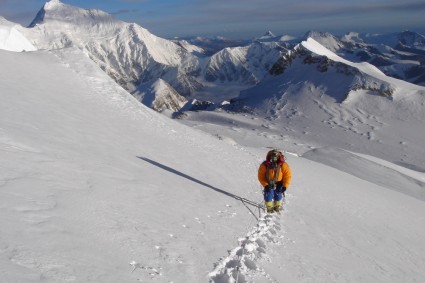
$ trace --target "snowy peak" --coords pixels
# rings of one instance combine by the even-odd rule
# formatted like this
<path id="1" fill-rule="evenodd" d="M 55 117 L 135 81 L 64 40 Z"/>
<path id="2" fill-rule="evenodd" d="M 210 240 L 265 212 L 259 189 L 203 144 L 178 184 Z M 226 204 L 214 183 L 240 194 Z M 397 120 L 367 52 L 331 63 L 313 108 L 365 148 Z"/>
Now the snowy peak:
<path id="1" fill-rule="evenodd" d="M 126 23 L 116 19 L 111 15 L 99 10 L 88 10 L 64 4 L 59 1 L 50 1 L 45 4 L 27 30 L 27 35 L 39 49 L 58 49 L 71 46 L 75 46 L 82 50 L 119 84 L 130 92 L 134 92 L 138 85 L 146 83 L 162 78 L 173 86 L 176 90 L 185 95 L 189 94 L 196 88 L 201 87 L 186 73 L 196 73 L 199 63 L 197 58 L 187 50 L 171 41 L 158 37 L 136 24 Z"/>
<path id="2" fill-rule="evenodd" d="M 267 31 L 263 36 L 271 37 L 275 37 L 275 36 L 271 31 Z"/>
<path id="3" fill-rule="evenodd" d="M 95 25 L 101 23 L 116 23 L 120 21 L 114 19 L 111 15 L 102 11 L 93 9 L 88 10 L 76 7 L 69 5 L 63 3 L 58 0 L 52 0 L 46 3 L 43 7 L 38 13 L 35 18 L 29 26 L 30 27 L 34 27 L 37 25 L 48 22 L 56 22 L 64 24 L 89 25 Z"/>
<path id="4" fill-rule="evenodd" d="M 218 102 L 216 90 L 232 83 L 232 93 L 222 100 L 227 100 L 237 95 L 239 91 L 259 83 L 268 76 L 270 70 L 290 49 L 300 42 L 300 38 L 276 36 L 270 31 L 252 41 L 230 41 L 221 37 L 211 39 L 201 38 L 192 41 L 188 40 L 171 41 L 156 36 L 136 24 L 130 24 L 114 19 L 112 15 L 98 10 L 87 10 L 65 4 L 57 0 L 47 1 L 24 35 L 39 49 L 59 49 L 64 47 L 75 46 L 82 50 L 119 84 L 131 93 L 135 93 L 140 85 L 149 84 L 159 79 L 163 80 L 182 96 Z M 357 69 L 373 69 L 370 65 L 356 66 L 346 62 L 366 61 L 379 67 L 383 71 L 378 75 L 384 77 L 382 72 L 389 73 L 395 68 L 388 68 L 389 72 L 382 68 L 383 64 L 388 64 L 387 55 L 389 48 L 370 46 L 361 41 L 359 34 L 351 33 L 340 39 L 329 33 L 311 31 L 306 34 L 306 43 L 310 37 L 332 52 L 345 60 L 323 59 L 318 66 L 319 70 L 325 70 L 327 65 L 336 62 Z M 423 67 L 415 62 L 422 61 L 410 55 L 407 59 L 405 55 L 400 53 L 406 60 L 397 72 L 392 72 L 393 76 L 399 78 L 410 77 L 412 82 L 423 82 Z M 406 33 L 403 41 L 407 44 L 418 41 L 416 36 Z M 376 67 L 373 71 L 375 77 L 378 72 Z M 396 58 L 396 62 L 400 62 L 403 58 Z M 326 56 L 318 53 L 316 57 Z M 193 44 L 198 41 L 203 44 Z M 404 70 L 409 73 L 405 75 Z"/>
<path id="5" fill-rule="evenodd" d="M 212 82 L 215 81 L 227 82 L 234 81 L 232 82 L 238 81 L 247 84 L 255 84 L 262 80 L 272 65 L 282 54 L 281 49 L 275 48 L 261 42 L 255 41 L 249 45 L 242 47 L 226 48 L 212 56 L 209 61 L 205 73 L 205 79 Z"/>
<path id="6" fill-rule="evenodd" d="M 212 56 L 209 61 L 205 72 L 205 76 L 206 80 L 211 82 L 219 80 L 220 81 L 235 81 L 240 80 L 245 81 L 252 84 L 255 83 L 255 79 L 249 73 L 246 69 L 245 59 L 247 55 L 248 51 L 248 47 L 236 47 L 234 48 L 226 48 L 218 52 Z"/>
<path id="7" fill-rule="evenodd" d="M 263 40 L 272 39 L 276 37 L 271 31 L 267 31 L 265 34 L 257 38 L 255 39 L 257 40 L 261 40 L 259 41 Z"/>
<path id="8" fill-rule="evenodd" d="M 330 50 L 334 52 L 335 52 L 343 48 L 345 48 L 345 44 L 330 33 L 326 32 L 310 31 L 304 36 L 305 40 L 307 40 L 311 38 L 318 42 L 325 47 Z"/>
<path id="9" fill-rule="evenodd" d="M 335 39 L 335 38 L 331 33 L 327 32 L 323 32 L 311 30 L 304 35 L 304 38 L 308 38 L 310 37 L 316 39 L 322 38 L 326 39 L 331 38 L 331 39 Z"/>
<path id="10" fill-rule="evenodd" d="M 375 76 L 385 76 L 379 69 L 370 64 L 366 63 L 353 63 L 345 59 L 344 59 L 337 55 L 328 48 L 319 42 L 312 38 L 308 38 L 307 40 L 302 42 L 301 45 L 308 50 L 318 55 L 325 56 L 331 60 L 336 62 L 340 62 L 350 66 L 355 67 L 365 73 Z"/>
<path id="11" fill-rule="evenodd" d="M 174 42 L 181 47 L 190 53 L 194 54 L 195 55 L 203 55 L 207 52 L 202 48 L 200 47 L 190 43 L 186 40 L 176 40 L 172 41 Z"/>
<path id="12" fill-rule="evenodd" d="M 51 0 L 45 3 L 44 7 L 46 10 L 50 9 L 54 9 L 61 6 L 61 5 L 65 5 L 58 0 Z"/>
<path id="13" fill-rule="evenodd" d="M 296 38 L 295 37 L 287 35 L 285 35 L 277 36 L 270 31 L 268 31 L 263 35 L 259 37 L 254 38 L 253 41 L 254 42 L 269 43 L 270 48 L 271 47 L 277 47 L 277 48 L 281 47 L 285 48 L 287 47 L 286 42 L 292 41 Z"/>

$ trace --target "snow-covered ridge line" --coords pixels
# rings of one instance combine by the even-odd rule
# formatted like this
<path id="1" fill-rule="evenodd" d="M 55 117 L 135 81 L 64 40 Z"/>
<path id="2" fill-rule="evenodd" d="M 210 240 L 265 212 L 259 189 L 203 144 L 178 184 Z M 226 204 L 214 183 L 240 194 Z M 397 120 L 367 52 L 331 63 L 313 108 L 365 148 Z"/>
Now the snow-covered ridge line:
<path id="1" fill-rule="evenodd" d="M 312 38 L 309 38 L 305 41 L 301 41 L 301 45 L 312 52 L 318 55 L 324 56 L 336 62 L 339 62 L 355 68 L 367 75 L 372 77 L 392 84 L 401 86 L 405 88 L 419 90 L 425 90 L 425 88 L 404 81 L 389 77 L 376 67 L 367 62 L 357 63 L 352 62 L 341 57 L 337 55 L 333 52 L 326 48 L 318 42 Z"/>
<path id="2" fill-rule="evenodd" d="M 196 82 L 190 73 L 195 73 L 199 66 L 199 61 L 197 57 L 172 41 L 155 36 L 147 30 L 137 24 L 124 22 L 116 19 L 108 13 L 95 9 L 88 10 L 65 4 L 59 1 L 51 1 L 46 3 L 39 12 L 29 28 L 25 30 L 25 34 L 39 49 L 58 49 L 71 46 L 76 46 L 87 53 L 91 59 L 97 63 L 106 73 L 129 92 L 135 92 L 140 84 L 151 83 L 158 79 L 162 79 L 168 83 L 181 94 L 187 95 L 202 86 Z"/>
<path id="3" fill-rule="evenodd" d="M 42 8 L 37 14 L 33 21 L 29 25 L 30 28 L 40 25 L 47 22 L 55 22 L 62 25 L 86 25 L 90 26 L 99 25 L 103 25 L 107 24 L 112 25 L 115 23 L 119 23 L 120 21 L 115 19 L 112 15 L 100 10 L 96 9 L 82 9 L 71 5 L 65 4 L 58 0 L 53 0 L 46 2 Z"/>
<path id="4" fill-rule="evenodd" d="M 354 67 L 362 71 L 367 74 L 374 76 L 386 76 L 379 69 L 372 65 L 368 63 L 354 63 L 342 58 L 331 51 L 312 38 L 310 36 L 306 41 L 302 41 L 300 44 L 312 52 L 322 56 L 325 56 L 334 61 L 340 62 Z"/>
<path id="5" fill-rule="evenodd" d="M 24 51 L 35 51 L 36 47 L 32 44 L 30 42 L 19 30 L 24 28 L 19 25 L 8 21 L 4 18 L 0 16 L 0 49 L 19 52 Z"/>
<path id="6" fill-rule="evenodd" d="M 171 86 L 164 100 L 164 93 L 157 88 L 150 94 L 156 97 L 161 105 L 173 112 L 184 104 L 176 101 L 184 101 L 180 96 L 206 101 L 212 101 L 218 105 L 237 96 L 243 91 L 266 80 L 273 66 L 279 66 L 280 58 L 290 57 L 300 49 L 304 49 L 329 59 L 331 65 L 342 71 L 349 67 L 362 74 L 353 79 L 352 90 L 368 90 L 389 97 L 393 95 L 400 88 L 417 90 L 418 88 L 386 76 L 371 62 L 387 64 L 403 65 L 399 68 L 389 65 L 385 73 L 392 73 L 395 77 L 402 78 L 409 77 L 410 81 L 419 84 L 425 77 L 419 53 L 405 51 L 397 53 L 388 46 L 376 47 L 367 45 L 357 32 L 339 39 L 329 33 L 308 32 L 301 43 L 301 38 L 287 41 L 269 31 L 263 36 L 233 44 L 224 44 L 222 49 L 216 49 L 214 54 L 205 55 L 204 50 L 191 45 L 186 41 L 168 40 L 155 36 L 139 25 L 118 20 L 108 13 L 94 9 L 84 9 L 65 4 L 60 1 L 54 0 L 45 3 L 28 29 L 20 30 L 38 49 L 58 49 L 71 46 L 76 46 L 83 50 L 112 78 L 129 92 L 139 97 L 144 95 L 146 85 L 153 85 L 159 78 Z M 415 34 L 401 34 L 399 40 L 404 43 L 403 48 L 422 48 L 422 36 Z M 319 67 L 327 67 L 326 59 L 321 61 Z M 369 63 L 358 62 L 370 59 Z M 389 54 L 399 54 L 392 58 Z"/>

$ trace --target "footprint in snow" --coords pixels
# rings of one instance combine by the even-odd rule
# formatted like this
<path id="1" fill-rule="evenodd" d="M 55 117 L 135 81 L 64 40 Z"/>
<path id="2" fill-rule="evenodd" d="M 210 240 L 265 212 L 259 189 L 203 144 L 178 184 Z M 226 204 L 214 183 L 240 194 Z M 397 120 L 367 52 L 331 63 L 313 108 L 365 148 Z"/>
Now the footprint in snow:
<path id="1" fill-rule="evenodd" d="M 135 261 L 130 262 L 130 264 L 132 267 L 133 268 L 131 272 L 132 274 L 135 270 L 139 269 L 145 271 L 146 271 L 147 275 L 149 275 L 150 279 L 153 279 L 163 275 L 162 274 L 161 272 L 162 268 L 160 267 L 156 267 L 146 266 L 142 264 Z"/>
<path id="2" fill-rule="evenodd" d="M 214 270 L 209 273 L 210 283 L 247 282 L 256 281 L 255 278 L 262 277 L 273 281 L 270 276 L 261 267 L 261 262 L 265 260 L 270 262 L 270 258 L 267 255 L 267 245 L 279 245 L 282 237 L 279 233 L 281 229 L 280 225 L 278 222 L 280 217 L 277 215 L 272 215 L 268 214 L 262 216 L 256 226 L 244 237 L 239 239 L 239 246 L 229 252 L 228 256 L 221 259 L 215 266 Z"/>

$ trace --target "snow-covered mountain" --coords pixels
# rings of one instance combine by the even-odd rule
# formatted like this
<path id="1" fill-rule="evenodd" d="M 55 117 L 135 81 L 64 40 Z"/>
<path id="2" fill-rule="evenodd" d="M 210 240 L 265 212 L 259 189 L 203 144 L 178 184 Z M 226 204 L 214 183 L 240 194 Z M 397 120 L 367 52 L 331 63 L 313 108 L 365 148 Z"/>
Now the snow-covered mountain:
<path id="1" fill-rule="evenodd" d="M 159 111 L 169 110 L 175 112 L 189 109 L 204 110 L 216 109 L 220 102 L 236 97 L 242 90 L 242 97 L 232 100 L 274 121 L 276 126 L 286 123 L 284 119 L 301 120 L 291 130 L 298 134 L 298 127 L 309 128 L 309 120 L 320 121 L 318 125 L 343 129 L 341 141 L 328 141 L 325 134 L 317 139 L 322 143 L 330 142 L 337 146 L 352 145 L 348 132 L 362 139 L 379 140 L 378 133 L 383 131 L 383 120 L 393 120 L 380 112 L 397 113 L 392 115 L 408 121 L 408 115 L 419 121 L 422 119 L 422 88 L 388 77 L 389 73 L 399 78 L 410 76 L 410 81 L 420 82 L 424 75 L 421 63 L 421 35 L 406 32 L 398 35 L 376 36 L 350 33 L 338 38 L 329 33 L 307 32 L 302 43 L 293 38 L 276 36 L 270 32 L 238 47 L 227 47 L 209 57 L 199 48 L 188 42 L 174 42 L 156 37 L 138 25 L 124 23 L 101 11 L 80 9 L 53 0 L 46 3 L 29 28 L 22 31 L 38 48 L 46 49 L 76 46 L 82 50 L 109 75 L 147 105 Z M 394 162 L 409 162 L 411 166 L 422 166 L 422 161 L 417 159 L 401 158 L 394 152 Z M 301 109 L 311 104 L 313 108 L 307 120 Z M 359 104 L 374 105 L 375 101 L 379 105 L 374 108 L 367 106 L 365 110 L 354 110 Z M 413 142 L 416 135 L 406 130 L 405 138 Z M 407 141 L 395 141 L 396 149 L 401 149 Z M 360 130 L 349 126 L 353 121 L 360 121 Z M 369 117 L 381 117 L 380 122 L 368 122 Z M 179 109 L 186 103 L 186 99 L 190 100 L 183 110 Z M 317 130 L 319 136 L 328 131 Z M 214 108 L 209 101 L 217 103 Z"/>
<path id="2" fill-rule="evenodd" d="M 205 72 L 205 79 L 212 82 L 216 81 L 239 82 L 250 85 L 254 85 L 261 81 L 268 72 L 272 66 L 286 51 L 275 48 L 271 48 L 265 44 L 256 41 L 247 46 L 241 47 L 226 48 L 215 54 L 209 59 Z"/>
<path id="3" fill-rule="evenodd" d="M 183 97 L 170 85 L 162 79 L 159 79 L 153 83 L 148 83 L 140 85 L 137 90 L 132 93 L 137 99 L 145 105 L 159 112 L 162 112 L 166 110 L 169 110 L 173 112 L 178 112 L 188 101 Z"/>
<path id="4" fill-rule="evenodd" d="M 345 50 L 350 49 L 350 47 L 349 42 L 345 41 L 342 41 L 330 33 L 328 32 L 324 32 L 310 31 L 305 34 L 303 39 L 304 41 L 309 39 L 310 38 L 314 39 L 316 41 L 329 50 L 335 53 L 338 53 Z M 349 36 L 350 40 L 351 40 L 355 37 Z"/>
<path id="5" fill-rule="evenodd" d="M 425 85 L 425 69 L 423 62 L 425 59 L 425 37 L 417 33 L 405 31 L 404 32 L 378 35 L 367 34 L 363 35 L 352 32 L 338 38 L 329 33 L 315 32 L 310 32 L 305 35 L 304 40 L 310 38 L 314 39 L 331 51 L 348 60 L 356 62 L 367 62 L 377 67 L 382 71 L 389 76 L 405 80 L 418 85 Z"/>
<path id="6" fill-rule="evenodd" d="M 287 132 L 257 117 L 221 112 L 198 112 L 210 116 L 206 122 L 195 126 L 212 133 L 215 125 L 222 124 L 215 135 L 206 134 L 197 129 L 187 127 L 144 106 L 111 79 L 76 46 L 59 49 L 28 52 L 0 51 L 0 209 L 0 273 L 2 282 L 203 282 L 220 283 L 243 282 L 420 282 L 425 276 L 425 237 L 424 174 L 372 157 L 379 155 L 389 160 L 395 153 L 409 161 L 413 155 L 423 159 L 423 119 L 415 120 L 422 107 L 414 95 L 393 92 L 393 100 L 363 92 L 350 98 L 380 107 L 365 113 L 364 108 L 354 104 L 332 113 L 336 128 L 346 126 L 347 132 L 370 130 L 370 138 L 347 140 L 356 144 L 360 152 L 371 151 L 373 156 L 359 155 L 331 147 L 318 148 L 315 127 L 323 124 L 321 117 L 309 112 L 315 103 L 327 111 L 336 111 L 317 96 L 313 103 L 299 104 L 293 115 L 310 115 L 310 129 L 302 128 L 299 120 L 284 117 L 295 132 Z M 262 189 L 257 180 L 257 168 L 264 159 L 270 145 L 285 149 L 286 159 L 293 172 L 293 180 L 287 191 L 284 211 L 279 215 L 265 215 L 253 204 L 262 202 Z M 318 127 L 329 139 L 341 140 L 339 130 Z M 387 107 L 391 103 L 411 99 L 413 104 L 397 110 Z M 393 138 L 379 140 L 381 127 L 393 132 Z M 404 135 L 408 125 L 418 133 L 416 141 Z M 306 50 L 319 47 L 312 40 L 302 44 Z M 312 84 L 298 83 L 299 88 L 308 91 Z M 400 151 L 387 150 L 401 141 Z M 356 112 L 358 120 L 343 120 Z M 288 151 L 305 151 L 304 158 Z M 293 96 L 307 98 L 301 92 L 294 92 Z M 296 134 L 305 131 L 302 143 Z M 388 112 L 386 121 L 377 114 Z M 271 79 L 282 79 L 282 74 Z M 302 63 L 295 59 L 293 65 Z"/>
<path id="7" fill-rule="evenodd" d="M 350 91 L 354 91 L 360 89 L 374 91 L 383 96 L 392 96 L 397 85 L 402 88 L 409 89 L 422 90 L 425 88 L 415 86 L 405 82 L 388 77 L 376 67 L 366 62 L 358 63 L 351 62 L 342 58 L 312 38 L 308 38 L 279 60 L 273 67 L 270 72 L 273 75 L 283 75 L 284 78 L 291 81 L 292 79 L 286 72 L 288 68 L 295 69 L 296 74 L 304 76 L 299 78 L 295 81 L 307 81 L 319 78 L 316 73 L 306 72 L 301 66 L 313 66 L 316 72 L 329 74 L 331 72 L 337 74 L 334 78 L 342 88 L 347 88 L 343 91 L 334 87 L 327 88 L 335 93 L 334 97 L 339 96 L 336 100 L 340 102 L 346 99 L 345 95 L 348 95 Z M 340 74 L 348 79 L 348 83 L 344 84 L 338 76 Z"/>
<path id="8" fill-rule="evenodd" d="M 207 58 L 204 50 L 186 41 L 172 41 L 160 38 L 155 36 L 136 24 L 129 24 L 116 20 L 110 15 L 98 10 L 85 10 L 65 4 L 57 0 L 51 0 L 45 4 L 29 27 L 25 32 L 26 36 L 40 49 L 58 49 L 70 46 L 76 46 L 81 49 L 109 75 L 117 82 L 131 93 L 137 93 L 138 89 L 154 83 L 160 79 L 172 86 L 181 96 L 190 97 L 196 97 L 197 92 L 210 93 L 209 88 L 214 88 L 223 84 L 231 83 L 237 88 L 246 88 L 259 82 L 274 62 L 281 56 L 284 51 L 283 47 L 256 42 L 244 47 L 227 48 Z M 171 101 L 162 105 L 171 105 L 176 104 Z M 232 93 L 227 99 L 236 95 Z"/>
<path id="9" fill-rule="evenodd" d="M 277 41 L 277 39 L 276 35 L 274 35 L 272 31 L 267 31 L 266 33 L 261 36 L 255 38 L 254 40 L 259 41 Z"/>
<path id="10" fill-rule="evenodd" d="M 196 55 L 200 55 L 201 56 L 206 55 L 207 51 L 203 49 L 203 48 L 190 43 L 186 40 L 173 40 L 173 42 L 174 42 L 189 52 Z"/>
<path id="11" fill-rule="evenodd" d="M 115 19 L 110 15 L 99 10 L 87 10 L 65 4 L 57 0 L 50 0 L 45 4 L 27 30 L 26 35 L 39 49 L 57 49 L 72 46 L 76 46 L 83 50 L 109 75 L 122 86 L 130 91 L 134 91 L 140 83 L 154 82 L 159 78 L 163 78 L 182 94 L 188 95 L 202 86 L 193 79 L 190 74 L 196 71 L 199 67 L 198 59 L 185 49 L 171 41 L 157 37 L 138 25 L 126 23 Z"/>
<path id="12" fill-rule="evenodd" d="M 376 67 L 367 63 L 354 63 L 340 57 L 310 37 L 293 49 L 272 68 L 271 75 L 256 86 L 243 92 L 238 98 L 233 99 L 229 109 L 253 114 L 268 127 L 263 131 L 279 135 L 284 143 L 286 135 L 296 136 L 301 141 L 307 138 L 310 142 L 315 141 L 319 145 L 329 145 L 359 152 L 366 149 L 366 154 L 370 154 L 383 158 L 388 158 L 393 162 L 408 164 L 414 167 L 425 168 L 425 159 L 411 152 L 421 152 L 425 154 L 421 144 L 425 144 L 425 136 L 417 131 L 425 119 L 425 88 L 386 76 Z M 187 118 L 190 125 L 194 121 L 206 121 L 198 114 L 193 114 Z M 407 151 L 407 143 L 414 149 Z M 399 130 L 402 132 L 395 132 L 394 127 Z"/>
<path id="13" fill-rule="evenodd" d="M 292 53 L 300 40 L 294 37 L 284 36 L 277 36 L 269 32 L 250 41 L 234 41 L 219 37 L 211 39 L 198 37 L 190 40 L 168 40 L 157 37 L 142 27 L 117 20 L 107 13 L 97 10 L 85 10 L 65 4 L 57 0 L 50 0 L 44 5 L 28 28 L 19 30 L 38 49 L 56 49 L 71 46 L 78 46 L 112 78 L 131 93 L 136 93 L 147 85 L 153 85 L 159 78 L 170 85 L 176 92 L 171 99 L 176 100 L 179 95 L 189 99 L 212 101 L 219 103 L 239 95 L 239 91 L 247 89 L 263 81 L 270 69 Z M 387 75 L 420 85 L 424 84 L 425 79 L 423 61 L 423 37 L 418 34 L 405 32 L 401 34 L 384 36 L 360 35 L 353 32 L 338 39 L 332 34 L 311 31 L 301 39 L 313 38 L 331 51 L 352 62 L 367 62 L 376 66 Z M 172 100 L 161 105 L 177 105 Z M 158 92 L 157 97 L 164 95 Z"/>
<path id="14" fill-rule="evenodd" d="M 403 31 L 405 32 L 382 35 L 369 35 L 364 37 L 364 41 L 368 43 L 368 48 L 362 53 L 366 60 L 378 67 L 389 76 L 401 79 L 420 85 L 425 86 L 425 67 L 423 62 L 425 61 L 425 37 L 417 33 L 409 31 Z"/>
<path id="15" fill-rule="evenodd" d="M 136 25 L 121 23 L 102 11 L 80 9 L 49 0 L 28 30 L 3 20 L 0 26 L 0 39 L 5 50 L 22 51 L 30 47 L 29 42 L 44 50 L 29 52 L 0 51 L 0 227 L 0 282 L 199 282 L 222 283 L 245 282 L 420 282 L 425 276 L 425 152 L 424 148 L 425 88 L 387 76 L 379 68 L 361 60 L 349 60 L 349 48 L 371 47 L 360 35 L 352 33 L 339 40 L 329 34 L 310 37 L 289 49 L 272 48 L 270 42 L 258 40 L 243 47 L 227 48 L 210 57 L 196 53 L 201 50 L 189 45 L 182 47 L 154 36 Z M 270 146 L 283 149 L 294 177 L 286 195 L 285 209 L 281 215 L 266 215 L 261 211 L 262 189 L 257 180 L 257 170 Z M 187 102 L 173 86 L 200 82 L 212 91 L 211 96 L 229 96 L 235 86 L 242 88 L 255 85 L 229 104 L 219 107 L 194 99 Z M 177 122 L 142 105 L 139 100 L 159 111 L 183 109 L 211 110 L 181 113 Z M 115 82 L 130 88 L 119 72 L 131 79 L 141 75 L 147 82 L 131 83 L 134 97 Z M 215 66 L 216 80 L 203 80 L 205 66 Z M 250 81 L 229 72 L 233 68 L 257 80 Z M 137 65 L 136 72 L 125 73 Z"/>
<path id="16" fill-rule="evenodd" d="M 284 43 L 290 43 L 297 40 L 297 37 L 296 37 L 289 35 L 282 35 L 276 36 L 273 32 L 269 31 L 266 32 L 266 33 L 261 36 L 257 37 L 254 38 L 253 41 L 257 41 L 259 42 L 266 43 L 283 46 L 283 47 L 287 47 L 289 46 Z"/>
<path id="17" fill-rule="evenodd" d="M 423 50 L 425 50 L 425 37 L 422 35 L 415 32 L 407 30 L 399 33 L 379 34 L 365 34 L 363 37 L 365 42 L 370 44 L 381 45 L 386 45 L 392 48 L 397 49 L 401 47 L 405 47 Z"/>

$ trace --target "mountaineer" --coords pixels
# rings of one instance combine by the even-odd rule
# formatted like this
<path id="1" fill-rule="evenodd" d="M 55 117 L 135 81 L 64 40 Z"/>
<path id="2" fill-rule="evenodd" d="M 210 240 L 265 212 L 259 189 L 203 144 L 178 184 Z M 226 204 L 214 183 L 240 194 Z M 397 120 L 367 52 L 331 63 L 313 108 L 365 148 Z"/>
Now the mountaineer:
<path id="1" fill-rule="evenodd" d="M 284 198 L 286 189 L 289 187 L 292 175 L 290 168 L 283 155 L 282 152 L 276 149 L 268 151 L 265 161 L 260 165 L 258 172 L 258 179 L 264 189 L 264 195 L 265 205 L 268 213 L 279 212 L 281 208 L 283 198 Z"/>

